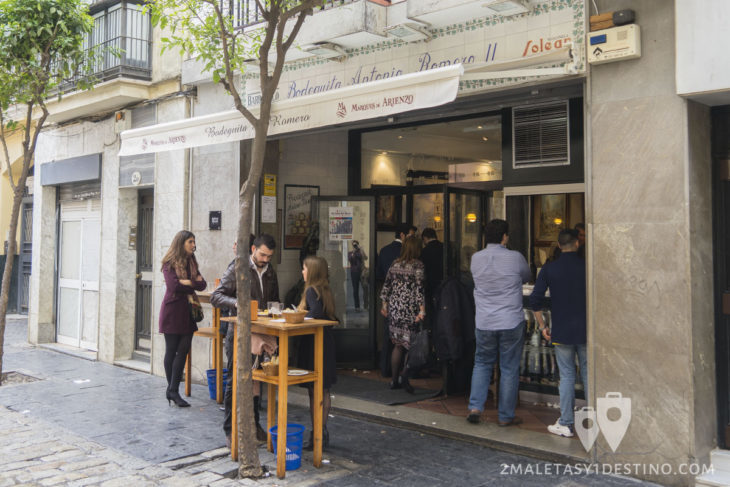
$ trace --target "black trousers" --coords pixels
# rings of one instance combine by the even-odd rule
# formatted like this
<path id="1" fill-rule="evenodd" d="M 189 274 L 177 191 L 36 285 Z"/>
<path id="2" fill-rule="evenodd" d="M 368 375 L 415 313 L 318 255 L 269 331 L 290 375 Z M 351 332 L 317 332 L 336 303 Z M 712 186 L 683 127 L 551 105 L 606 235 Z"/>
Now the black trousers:
<path id="1" fill-rule="evenodd" d="M 228 328 L 225 340 L 225 346 L 227 361 L 228 378 L 224 395 L 224 408 L 225 408 L 223 429 L 226 436 L 230 435 L 232 430 L 232 400 L 233 394 L 232 390 L 233 380 L 233 350 L 234 344 L 233 339 L 235 323 L 231 323 Z M 258 425 L 260 418 L 259 408 L 260 404 L 260 400 L 259 396 L 254 396 L 254 419 Z M 252 354 L 252 361 L 254 361 L 256 356 Z"/>
<path id="2" fill-rule="evenodd" d="M 361 277 L 362 273 L 360 272 L 351 271 L 351 277 L 352 285 L 354 300 L 355 308 L 360 308 L 360 303 L 359 290 L 361 283 Z"/>
<path id="3" fill-rule="evenodd" d="M 168 390 L 172 392 L 178 392 L 179 385 L 182 379 L 182 376 L 187 356 L 190 350 L 193 334 L 178 334 L 164 333 L 166 348 L 164 360 L 164 365 L 168 386 Z"/>

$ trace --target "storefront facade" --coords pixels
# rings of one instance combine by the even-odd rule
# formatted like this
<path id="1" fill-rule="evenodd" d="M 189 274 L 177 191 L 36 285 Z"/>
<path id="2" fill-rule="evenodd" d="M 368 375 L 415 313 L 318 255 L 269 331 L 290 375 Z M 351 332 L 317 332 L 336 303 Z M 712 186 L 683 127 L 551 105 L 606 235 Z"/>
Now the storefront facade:
<path id="1" fill-rule="evenodd" d="M 613 393 L 631 400 L 631 421 L 616 449 L 600 434 L 590 454 L 597 463 L 659 465 L 707 464 L 727 421 L 727 405 L 716 399 L 716 307 L 711 299 L 718 250 L 713 254 L 711 128 L 714 123 L 707 100 L 694 99 L 675 82 L 681 51 L 675 21 L 686 6 L 683 1 L 595 1 L 600 12 L 631 7 L 641 28 L 642 50 L 640 58 L 591 66 L 585 61 L 588 3 L 580 0 L 530 1 L 531 11 L 514 16 L 444 18 L 444 24 L 430 27 L 430 40 L 410 43 L 385 39 L 347 49 L 343 60 L 301 59 L 287 65 L 276 97 L 280 103 L 339 90 L 462 64 L 465 70 L 455 99 L 421 109 L 347 121 L 347 115 L 371 108 L 354 103 L 337 109 L 329 123 L 277 131 L 270 137 L 253 231 L 272 233 L 278 244 L 274 261 L 283 298 L 300 278 L 302 249 L 311 245 L 330 262 L 342 326 L 338 332 L 340 363 L 347 366 L 375 366 L 378 348 L 374 269 L 377 251 L 392 239 L 396 223 L 432 226 L 445 244 L 444 265 L 448 272 L 468 282 L 469 256 L 482 247 L 481 228 L 490 218 L 507 218 L 513 230 L 512 242 L 538 269 L 550 253 L 555 227 L 585 223 L 587 236 L 589 367 L 589 406 Z M 137 190 L 121 187 L 118 151 L 127 159 L 153 155 L 150 189 L 154 187 L 154 236 L 150 247 L 151 321 L 149 343 L 153 373 L 163 375 L 164 338 L 155 331 L 163 290 L 158 264 L 174 234 L 184 227 L 196 234 L 201 272 L 211 285 L 234 256 L 230 249 L 237 233 L 239 187 L 247 172 L 250 145 L 245 136 L 185 147 L 124 152 L 111 123 L 96 138 L 86 138 L 83 154 L 105 153 L 101 181 L 101 257 L 113 256 L 115 273 L 99 274 L 100 321 L 126 327 L 124 336 L 133 337 L 134 310 L 124 305 L 134 298 L 132 274 L 141 273 L 127 238 L 141 206 Z M 158 105 L 155 123 L 193 120 L 230 110 L 230 98 L 197 69 L 193 60 L 183 63 L 182 84 L 198 91 Z M 55 300 L 53 287 L 39 278 L 30 320 L 38 335 L 55 333 L 53 312 L 42 303 Z M 369 257 L 370 274 L 361 284 L 361 306 L 356 308 L 346 256 L 357 239 Z M 56 195 L 36 178 L 36 229 L 55 223 Z M 537 344 L 524 376 L 539 384 L 551 374 Z M 209 361 L 207 340 L 193 341 L 193 377 L 200 381 Z M 57 141 L 41 154 L 40 163 L 75 157 L 79 147 Z M 673 485 L 687 485 L 692 475 L 667 475 L 664 471 L 640 470 L 628 474 Z M 34 253 L 55 252 L 54 230 L 34 235 Z M 251 108 L 258 102 L 255 74 L 241 81 Z M 553 132 L 535 142 L 526 128 L 536 118 Z M 117 334 L 104 332 L 99 341 L 100 358 L 112 362 L 119 353 L 104 354 L 103 349 Z M 382 9 L 405 16 L 409 0 Z M 39 259 L 33 268 L 52 273 L 52 260 Z M 391 106 L 408 100 L 383 94 L 381 104 Z M 526 76 L 512 69 L 548 69 Z M 438 23 L 438 12 L 419 13 Z"/>

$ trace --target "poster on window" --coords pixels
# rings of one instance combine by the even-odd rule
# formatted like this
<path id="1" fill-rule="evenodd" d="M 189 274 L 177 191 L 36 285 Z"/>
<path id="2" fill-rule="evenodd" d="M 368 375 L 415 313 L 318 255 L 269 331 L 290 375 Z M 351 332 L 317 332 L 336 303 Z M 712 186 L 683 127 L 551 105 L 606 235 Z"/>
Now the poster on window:
<path id="1" fill-rule="evenodd" d="M 354 207 L 329 207 L 329 240 L 351 240 L 353 237 L 353 223 Z"/>
<path id="2" fill-rule="evenodd" d="M 311 224 L 311 197 L 319 195 L 319 186 L 285 185 L 284 246 L 285 249 L 297 249 L 301 248 L 310 230 Z"/>

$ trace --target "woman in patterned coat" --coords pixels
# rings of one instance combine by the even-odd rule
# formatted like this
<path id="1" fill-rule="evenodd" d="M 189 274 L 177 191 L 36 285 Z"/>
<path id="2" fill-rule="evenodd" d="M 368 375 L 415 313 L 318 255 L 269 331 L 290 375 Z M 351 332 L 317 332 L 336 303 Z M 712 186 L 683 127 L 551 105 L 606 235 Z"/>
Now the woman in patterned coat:
<path id="1" fill-rule="evenodd" d="M 413 236 L 409 236 L 404 240 L 400 256 L 391 266 L 387 273 L 384 285 L 381 292 L 382 306 L 381 313 L 388 318 L 390 337 L 391 341 L 394 346 L 391 356 L 392 378 L 390 385 L 391 390 L 402 386 L 408 393 L 413 393 L 413 389 L 408 380 L 407 373 L 407 352 L 410 348 L 411 335 L 416 331 L 417 324 L 425 319 L 425 276 L 423 263 L 419 259 L 421 248 L 421 240 Z"/>

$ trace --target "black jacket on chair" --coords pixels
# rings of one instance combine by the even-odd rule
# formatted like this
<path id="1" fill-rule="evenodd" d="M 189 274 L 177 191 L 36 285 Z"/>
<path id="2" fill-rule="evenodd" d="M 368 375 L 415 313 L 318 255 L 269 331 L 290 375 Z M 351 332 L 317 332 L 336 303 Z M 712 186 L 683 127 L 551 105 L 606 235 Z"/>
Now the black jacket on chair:
<path id="1" fill-rule="evenodd" d="M 435 294 L 436 304 L 435 309 L 436 315 L 434 319 L 434 333 L 433 337 L 438 359 L 442 361 L 454 361 L 466 358 L 465 354 L 473 349 L 473 345 L 475 341 L 475 309 L 472 295 L 457 278 L 452 277 L 444 281 Z"/>

